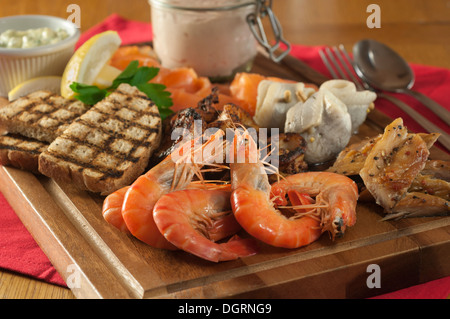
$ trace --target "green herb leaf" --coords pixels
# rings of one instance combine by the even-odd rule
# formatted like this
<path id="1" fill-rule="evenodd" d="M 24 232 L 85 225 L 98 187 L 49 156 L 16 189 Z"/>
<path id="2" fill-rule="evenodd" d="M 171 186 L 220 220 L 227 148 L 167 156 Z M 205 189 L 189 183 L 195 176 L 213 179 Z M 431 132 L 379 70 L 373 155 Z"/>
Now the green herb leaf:
<path id="1" fill-rule="evenodd" d="M 107 90 L 101 89 L 96 86 L 83 84 L 77 82 L 73 82 L 70 86 L 71 89 L 76 93 L 75 98 L 88 105 L 93 105 L 100 101 L 106 97 L 108 92 Z"/>
<path id="2" fill-rule="evenodd" d="M 101 89 L 92 85 L 87 85 L 75 82 L 70 85 L 71 89 L 76 93 L 75 97 L 84 103 L 89 105 L 93 105 L 100 101 L 114 91 L 120 84 L 127 83 L 138 88 L 141 91 L 146 94 L 148 98 L 154 102 L 158 108 L 162 119 L 164 119 L 173 112 L 170 108 L 173 104 L 170 92 L 165 90 L 167 86 L 157 83 L 148 83 L 159 73 L 159 68 L 143 66 L 144 67 L 139 67 L 139 62 L 135 60 L 130 62 L 126 69 L 122 72 L 113 80 L 113 84 L 108 89 Z"/>
<path id="3" fill-rule="evenodd" d="M 157 75 L 159 71 L 159 69 L 154 67 L 144 67 L 146 66 L 139 68 L 135 74 L 134 75 L 130 82 L 130 84 L 136 86 L 143 83 L 147 83 Z"/>
<path id="4" fill-rule="evenodd" d="M 121 72 L 113 81 L 112 87 L 108 88 L 109 89 L 115 89 L 122 83 L 128 83 L 130 82 L 137 71 L 139 66 L 139 62 L 136 60 L 130 62 L 126 69 Z"/>
<path id="5" fill-rule="evenodd" d="M 167 117 L 171 115 L 174 112 L 169 108 L 159 108 L 159 112 L 162 120 L 163 120 Z"/>
<path id="6" fill-rule="evenodd" d="M 141 83 L 137 85 L 137 88 L 147 95 L 156 105 L 165 108 L 172 106 L 173 103 L 171 98 L 170 97 L 171 93 L 167 91 L 165 91 L 166 87 L 166 86 L 162 84 L 152 83 Z"/>

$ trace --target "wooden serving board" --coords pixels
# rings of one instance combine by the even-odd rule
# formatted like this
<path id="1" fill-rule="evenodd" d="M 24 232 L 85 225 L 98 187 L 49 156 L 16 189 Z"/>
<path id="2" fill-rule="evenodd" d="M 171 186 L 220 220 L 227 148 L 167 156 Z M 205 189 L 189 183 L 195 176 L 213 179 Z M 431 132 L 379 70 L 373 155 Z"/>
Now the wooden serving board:
<path id="1" fill-rule="evenodd" d="M 118 231 L 104 221 L 101 212 L 103 198 L 77 189 L 69 184 L 59 184 L 48 178 L 8 167 L 0 167 L 0 189 L 27 228 L 78 298 L 363 298 L 388 292 L 450 275 L 450 217 L 414 218 L 395 221 L 380 221 L 384 215 L 382 209 L 372 202 L 359 202 L 357 209 L 357 224 L 346 231 L 345 237 L 332 241 L 326 233 L 317 241 L 305 247 L 291 250 L 272 247 L 261 243 L 258 255 L 229 262 L 213 263 L 203 260 L 182 251 L 167 251 L 151 248 L 133 237 Z M 254 67 L 254 72 L 320 84 L 327 79 L 298 61 L 293 61 L 295 66 L 278 65 L 258 55 Z M 380 133 L 391 120 L 375 109 L 369 116 L 352 142 Z M 367 281 L 373 271 L 367 269 L 370 264 L 379 265 L 381 288 L 368 288 Z M 434 159 L 449 159 L 448 155 L 434 146 L 430 157 Z"/>

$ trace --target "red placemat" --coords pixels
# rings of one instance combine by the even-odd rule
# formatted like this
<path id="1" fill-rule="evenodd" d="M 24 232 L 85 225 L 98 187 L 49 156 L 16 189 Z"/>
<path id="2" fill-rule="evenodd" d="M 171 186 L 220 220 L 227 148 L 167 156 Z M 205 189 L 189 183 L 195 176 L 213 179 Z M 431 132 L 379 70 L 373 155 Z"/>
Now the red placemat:
<path id="1" fill-rule="evenodd" d="M 8 270 L 61 286 L 66 286 L 65 282 L 55 269 L 47 257 L 40 248 L 20 220 L 4 197 L 0 192 L 0 268 Z"/>
<path id="2" fill-rule="evenodd" d="M 0 268 L 26 275 L 58 285 L 66 286 L 65 282 L 55 269 L 24 226 L 2 194 L 0 192 Z M 93 35 L 103 31 L 110 30 L 118 31 L 124 45 L 145 42 L 152 40 L 151 25 L 148 23 L 126 20 L 118 14 L 114 14 L 84 33 L 81 37 L 77 47 Z M 439 68 L 417 65 L 412 65 L 417 79 L 414 88 L 434 99 L 450 110 L 450 70 Z M 377 297 L 378 298 L 393 298 L 397 299 L 410 298 L 440 299 L 449 297 L 450 291 L 450 276 L 440 280 L 436 280 L 431 282 Z M 329 75 L 318 54 L 321 47 L 313 47 L 298 45 L 294 45 L 291 54 L 305 62 L 320 72 Z M 387 101 L 378 101 L 376 107 L 392 118 L 403 117 L 405 124 L 411 131 L 420 132 L 425 131 L 404 112 L 395 108 Z M 423 107 L 417 102 L 408 97 L 398 95 L 398 97 L 406 102 L 429 119 L 448 131 L 447 127 L 433 114 Z"/>
<path id="3" fill-rule="evenodd" d="M 152 28 L 151 24 L 143 22 L 124 19 L 124 18 L 117 14 L 112 14 L 103 21 L 86 31 L 81 35 L 76 47 L 77 48 L 88 39 L 94 35 L 98 34 L 98 33 L 110 30 L 117 31 L 120 36 L 122 41 L 122 45 L 134 44 L 139 43 L 147 42 L 152 40 Z"/>
<path id="4" fill-rule="evenodd" d="M 450 277 L 446 277 L 441 279 L 431 281 L 423 284 L 417 285 L 407 288 L 396 291 L 371 298 L 369 299 L 446 299 L 450 297 Z"/>

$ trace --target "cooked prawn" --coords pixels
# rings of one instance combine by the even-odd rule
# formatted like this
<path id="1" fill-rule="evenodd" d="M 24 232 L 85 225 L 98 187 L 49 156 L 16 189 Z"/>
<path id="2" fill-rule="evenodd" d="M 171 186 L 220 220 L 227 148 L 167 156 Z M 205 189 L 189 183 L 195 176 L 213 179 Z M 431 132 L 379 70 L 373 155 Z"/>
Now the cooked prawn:
<path id="1" fill-rule="evenodd" d="M 129 186 L 126 186 L 112 193 L 106 197 L 103 203 L 102 210 L 102 214 L 104 218 L 107 222 L 121 231 L 126 233 L 130 233 L 123 219 L 122 214 L 122 207 L 125 195 L 129 188 Z"/>
<path id="2" fill-rule="evenodd" d="M 189 189 L 172 192 L 161 197 L 155 205 L 153 212 L 154 220 L 159 230 L 170 243 L 183 250 L 204 259 L 215 262 L 233 260 L 238 258 L 252 255 L 256 253 L 255 243 L 252 238 L 241 239 L 235 235 L 241 228 L 235 219 L 231 209 L 230 198 L 231 190 L 220 190 Z M 220 243 L 215 242 L 235 234 L 228 242 Z"/>
<path id="3" fill-rule="evenodd" d="M 155 224 L 153 217 L 153 210 L 154 206 L 161 196 L 172 191 L 184 189 L 189 185 L 195 175 L 200 177 L 199 168 L 204 164 L 213 164 L 221 154 L 205 154 L 204 150 L 210 147 L 214 148 L 221 147 L 223 132 L 219 130 L 211 136 L 209 140 L 197 147 L 198 139 L 191 140 L 183 144 L 161 162 L 139 177 L 130 187 L 125 195 L 122 208 L 122 213 L 123 219 L 128 229 L 132 235 L 151 246 L 158 248 L 173 249 L 177 248 L 166 240 L 159 231 Z M 197 162 L 198 154 L 203 155 L 202 162 Z M 178 159 L 174 156 L 181 153 L 182 156 Z"/>
<path id="4" fill-rule="evenodd" d="M 119 230 L 126 233 L 130 233 L 126 225 L 122 215 L 122 208 L 125 195 L 128 190 L 130 186 L 126 186 L 112 193 L 106 197 L 103 203 L 102 210 L 102 214 L 105 220 L 110 224 Z M 226 189 L 230 189 L 230 184 L 221 184 L 213 183 L 205 181 L 197 181 L 195 182 L 191 182 L 187 188 L 188 189 Z"/>
<path id="5" fill-rule="evenodd" d="M 249 234 L 266 243 L 274 246 L 288 248 L 295 248 L 309 244 L 319 238 L 323 231 L 328 230 L 331 221 L 337 221 L 336 230 L 344 231 L 345 225 L 353 225 L 357 196 L 356 185 L 348 177 L 341 178 L 338 174 L 316 172 L 295 174 L 270 186 L 263 162 L 258 159 L 256 162 L 236 163 L 230 163 L 232 192 L 231 201 L 234 214 L 237 221 Z M 294 207 L 303 209 L 289 219 L 276 207 L 276 203 L 283 203 L 287 193 L 295 204 L 302 201 L 298 194 L 306 194 L 317 197 L 315 203 L 307 197 L 303 195 L 303 202 L 312 203 L 298 207 Z M 235 134 L 233 145 L 235 154 L 241 158 L 249 158 L 249 149 L 255 142 L 246 132 L 242 134 Z M 337 233 L 333 228 L 332 234 Z"/>
<path id="6" fill-rule="evenodd" d="M 271 187 L 265 169 L 264 164 L 259 160 L 255 161 L 248 161 L 244 163 L 235 161 L 230 164 L 232 192 L 231 199 L 232 208 L 236 219 L 243 228 L 252 236 L 270 245 L 287 248 L 294 248 L 309 244 L 319 238 L 321 233 L 320 228 L 320 222 L 316 219 L 307 215 L 301 218 L 291 219 L 286 218 L 279 210 L 275 208 L 274 204 L 271 200 Z M 248 159 L 250 155 L 249 150 L 255 142 L 250 136 L 235 134 L 233 145 L 235 149 L 234 154 L 240 158 Z"/>
<path id="7" fill-rule="evenodd" d="M 320 220 L 320 226 L 321 232 L 329 231 L 333 238 L 343 236 L 347 226 L 353 226 L 356 221 L 356 207 L 358 196 L 358 190 L 355 182 L 346 176 L 329 172 L 306 172 L 289 176 L 282 180 L 273 184 L 271 190 L 273 195 L 280 199 L 286 198 L 286 193 L 288 196 L 291 191 L 303 193 L 315 198 L 316 209 L 314 209 L 313 215 L 317 216 Z"/>

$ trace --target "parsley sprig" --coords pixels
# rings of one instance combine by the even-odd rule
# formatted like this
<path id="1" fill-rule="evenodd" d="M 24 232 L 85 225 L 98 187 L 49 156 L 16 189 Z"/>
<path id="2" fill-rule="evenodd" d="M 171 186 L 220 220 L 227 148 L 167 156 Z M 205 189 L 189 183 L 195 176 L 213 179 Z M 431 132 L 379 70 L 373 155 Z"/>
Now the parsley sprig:
<path id="1" fill-rule="evenodd" d="M 148 83 L 159 73 L 159 68 L 143 66 L 139 68 L 139 62 L 135 60 L 128 65 L 126 69 L 115 78 L 111 86 L 105 89 L 101 89 L 94 85 L 88 85 L 76 82 L 73 82 L 69 87 L 76 93 L 75 98 L 89 105 L 93 105 L 105 98 L 116 89 L 120 84 L 127 83 L 138 88 L 141 91 L 146 94 L 148 98 L 154 102 L 158 108 L 162 119 L 165 118 L 173 112 L 170 108 L 173 104 L 172 98 L 170 97 L 171 93 L 165 90 L 167 86 L 157 83 Z"/>

